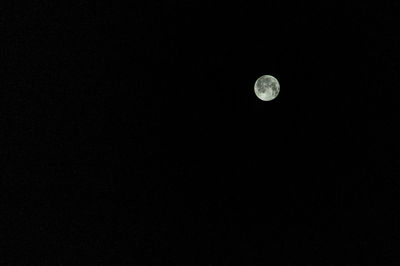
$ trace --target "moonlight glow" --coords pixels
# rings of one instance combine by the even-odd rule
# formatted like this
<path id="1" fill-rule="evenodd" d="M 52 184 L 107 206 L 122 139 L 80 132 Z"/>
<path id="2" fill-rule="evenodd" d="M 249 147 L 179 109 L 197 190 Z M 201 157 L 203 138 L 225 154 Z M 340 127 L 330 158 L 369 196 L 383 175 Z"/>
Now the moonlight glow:
<path id="1" fill-rule="evenodd" d="M 264 75 L 257 79 L 257 80 L 254 87 L 255 93 L 259 99 L 263 100 L 264 101 L 270 101 L 274 99 L 278 96 L 280 90 L 280 86 L 278 80 L 272 76 L 268 75 Z"/>

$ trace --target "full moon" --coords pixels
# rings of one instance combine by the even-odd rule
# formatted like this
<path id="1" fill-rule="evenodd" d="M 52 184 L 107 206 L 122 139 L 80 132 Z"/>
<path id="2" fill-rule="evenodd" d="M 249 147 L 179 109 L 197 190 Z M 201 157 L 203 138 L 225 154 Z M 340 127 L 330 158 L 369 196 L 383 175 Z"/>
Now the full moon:
<path id="1" fill-rule="evenodd" d="M 268 75 L 264 75 L 257 79 L 257 80 L 254 87 L 255 93 L 258 98 L 264 101 L 270 101 L 274 99 L 278 96 L 280 90 L 280 86 L 278 81 L 275 77 Z"/>

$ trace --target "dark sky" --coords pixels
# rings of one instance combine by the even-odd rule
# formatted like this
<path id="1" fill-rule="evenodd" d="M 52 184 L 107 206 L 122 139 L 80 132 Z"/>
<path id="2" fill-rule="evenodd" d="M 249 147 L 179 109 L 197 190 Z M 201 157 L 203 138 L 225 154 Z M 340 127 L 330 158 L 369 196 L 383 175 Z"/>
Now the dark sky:
<path id="1" fill-rule="evenodd" d="M 176 1 L 135 3 L 130 5 L 82 1 L 64 5 L 37 0 L 24 5 L 15 3 L 6 7 L 0 23 L 3 29 L 0 107 L 1 134 L 0 233 L 0 260 L 6 263 L 39 262 L 72 264 L 87 262 L 94 264 L 136 264 L 211 265 L 238 264 L 253 265 L 260 262 L 309 263 L 393 264 L 398 260 L 399 234 L 399 179 L 400 171 L 398 109 L 399 29 L 395 27 L 400 6 L 394 1 L 372 5 L 363 2 L 340 5 L 330 2 L 317 5 L 266 1 L 263 5 L 242 2 L 223 5 L 211 2 Z M 257 78 L 266 73 L 275 76 L 280 82 L 281 92 L 273 102 L 262 102 L 254 94 L 253 86 Z"/>

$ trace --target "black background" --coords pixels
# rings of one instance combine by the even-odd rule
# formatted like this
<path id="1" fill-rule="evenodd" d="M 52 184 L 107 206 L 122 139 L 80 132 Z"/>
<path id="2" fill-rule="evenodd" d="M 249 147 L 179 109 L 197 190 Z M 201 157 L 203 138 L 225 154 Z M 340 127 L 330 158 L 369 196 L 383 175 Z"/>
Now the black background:
<path id="1" fill-rule="evenodd" d="M 80 1 L 64 5 L 32 0 L 28 5 L 15 3 L 5 8 L 1 23 L 3 31 L 1 102 L 1 171 L 0 260 L 13 263 L 50 263 L 216 265 L 223 264 L 292 263 L 351 263 L 391 264 L 399 259 L 399 143 L 398 114 L 399 29 L 395 27 L 400 6 L 394 1 L 376 5 L 355 2 L 342 5 L 332 3 L 306 4 L 265 1 L 262 5 L 243 2 L 223 5 L 211 2 L 173 1 L 166 3 L 150 1 L 128 5 Z M 274 75 L 280 82 L 281 92 L 273 102 L 261 102 L 253 93 L 255 79 L 265 74 Z"/>

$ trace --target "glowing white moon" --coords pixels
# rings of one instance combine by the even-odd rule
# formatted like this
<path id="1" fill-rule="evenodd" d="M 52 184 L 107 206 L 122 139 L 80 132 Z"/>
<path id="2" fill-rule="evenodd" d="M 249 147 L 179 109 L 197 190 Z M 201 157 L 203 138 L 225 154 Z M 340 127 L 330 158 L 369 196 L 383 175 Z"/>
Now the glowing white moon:
<path id="1" fill-rule="evenodd" d="M 268 75 L 264 75 L 257 79 L 257 80 L 254 87 L 255 93 L 258 98 L 264 101 L 270 101 L 274 99 L 278 96 L 280 90 L 280 86 L 278 81 L 275 77 Z"/>

